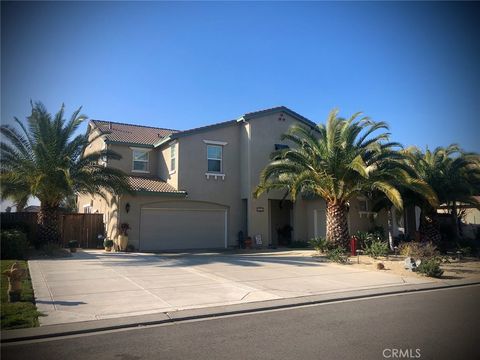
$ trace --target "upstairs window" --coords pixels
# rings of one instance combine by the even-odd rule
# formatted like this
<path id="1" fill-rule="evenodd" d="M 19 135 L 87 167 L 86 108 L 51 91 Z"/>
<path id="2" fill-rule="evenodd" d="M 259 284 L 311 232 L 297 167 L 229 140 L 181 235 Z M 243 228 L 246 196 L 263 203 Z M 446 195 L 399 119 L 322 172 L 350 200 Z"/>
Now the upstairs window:
<path id="1" fill-rule="evenodd" d="M 170 147 L 170 171 L 172 172 L 176 170 L 176 144 L 172 144 Z"/>
<path id="2" fill-rule="evenodd" d="M 134 149 L 133 152 L 133 166 L 132 171 L 135 172 L 148 172 L 149 170 L 149 152 L 146 150 Z"/>
<path id="3" fill-rule="evenodd" d="M 222 171 L 222 157 L 223 147 L 219 145 L 207 145 L 207 156 L 208 168 L 208 172 L 217 173 L 221 173 Z"/>
<path id="4" fill-rule="evenodd" d="M 287 149 L 289 148 L 289 146 L 284 144 L 275 144 L 275 151 Z"/>

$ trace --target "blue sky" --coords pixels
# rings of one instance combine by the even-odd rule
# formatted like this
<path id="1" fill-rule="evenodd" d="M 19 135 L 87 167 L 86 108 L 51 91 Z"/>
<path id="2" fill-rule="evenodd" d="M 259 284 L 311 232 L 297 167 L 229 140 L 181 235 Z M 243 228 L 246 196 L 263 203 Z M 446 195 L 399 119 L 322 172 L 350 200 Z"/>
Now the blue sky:
<path id="1" fill-rule="evenodd" d="M 285 105 L 316 122 L 323 122 L 331 108 L 339 107 L 343 116 L 362 110 L 374 119 L 388 121 L 394 138 L 404 144 L 434 147 L 457 142 L 467 150 L 480 152 L 478 137 L 480 133 L 480 42 L 478 38 L 480 7 L 477 3 L 384 3 L 272 2 L 254 3 L 148 2 L 144 3 L 100 2 L 2 3 L 1 74 L 1 121 L 6 124 L 15 116 L 23 119 L 30 111 L 29 99 L 42 101 L 52 113 L 64 102 L 69 113 L 80 104 L 90 118 L 182 129 L 186 129 L 235 118 L 244 113 L 279 105 Z"/>

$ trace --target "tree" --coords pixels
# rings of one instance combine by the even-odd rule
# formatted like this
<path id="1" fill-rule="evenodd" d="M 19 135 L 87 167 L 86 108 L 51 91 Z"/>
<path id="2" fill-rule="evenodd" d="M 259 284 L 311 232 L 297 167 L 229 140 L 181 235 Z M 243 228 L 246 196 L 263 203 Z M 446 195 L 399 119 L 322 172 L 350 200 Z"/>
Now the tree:
<path id="1" fill-rule="evenodd" d="M 464 152 L 456 143 L 445 147 L 438 147 L 433 151 L 427 150 L 423 152 L 414 146 L 406 150 L 407 160 L 411 167 L 415 169 L 419 177 L 431 187 L 437 195 L 440 203 L 447 207 L 452 217 L 452 225 L 454 240 L 458 238 L 459 225 L 457 207 L 459 203 L 480 208 L 480 204 L 474 196 L 480 194 L 480 158 L 478 154 Z M 420 226 L 419 230 L 423 240 L 438 242 L 441 238 L 437 217 L 437 208 L 426 202 L 420 197 L 414 197 L 415 204 L 421 208 Z"/>
<path id="2" fill-rule="evenodd" d="M 259 185 L 255 191 L 254 196 L 273 189 L 286 189 L 294 201 L 299 193 L 309 193 L 323 198 L 326 202 L 327 240 L 340 246 L 347 246 L 349 239 L 347 218 L 350 199 L 362 194 L 369 194 L 376 191 L 384 194 L 396 208 L 402 209 L 402 198 L 398 190 L 399 184 L 417 192 L 425 192 L 434 196 L 428 186 L 422 181 L 414 177 L 404 161 L 404 155 L 395 149 L 401 145 L 394 142 L 388 142 L 390 133 L 384 132 L 374 135 L 376 131 L 389 129 L 385 122 L 375 122 L 366 117 L 360 118 L 361 113 L 355 113 L 349 120 L 338 117 L 338 110 L 333 110 L 328 117 L 326 125 L 320 124 L 314 130 L 298 125 L 293 126 L 281 137 L 294 143 L 293 147 L 272 153 L 271 161 L 261 173 Z"/>
<path id="3" fill-rule="evenodd" d="M 81 108 L 74 112 L 68 121 L 64 117 L 64 106 L 53 116 L 49 114 L 42 103 L 32 104 L 32 111 L 25 125 L 15 117 L 14 120 L 19 129 L 8 125 L 1 125 L 0 131 L 5 141 L 0 142 L 0 176 L 2 197 L 15 199 L 37 197 L 41 203 L 38 215 L 39 235 L 39 244 L 60 241 L 58 225 L 59 207 L 63 200 L 79 194 L 99 195 L 105 197 L 107 192 L 118 194 L 131 191 L 125 172 L 99 164 L 104 157 L 119 159 L 120 155 L 108 150 L 92 152 L 84 156 L 85 148 L 97 138 L 89 139 L 87 134 L 74 135 L 79 126 L 86 120 L 86 116 L 80 114 Z"/>

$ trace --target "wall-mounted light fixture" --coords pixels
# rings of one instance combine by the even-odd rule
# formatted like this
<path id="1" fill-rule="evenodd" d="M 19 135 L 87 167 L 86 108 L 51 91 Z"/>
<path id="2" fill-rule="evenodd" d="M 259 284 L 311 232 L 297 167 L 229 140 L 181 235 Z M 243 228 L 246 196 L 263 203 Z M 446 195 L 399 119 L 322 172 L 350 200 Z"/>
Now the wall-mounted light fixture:
<path id="1" fill-rule="evenodd" d="M 125 209 L 127 213 L 128 213 L 130 209 L 130 205 L 128 202 L 125 206 Z"/>

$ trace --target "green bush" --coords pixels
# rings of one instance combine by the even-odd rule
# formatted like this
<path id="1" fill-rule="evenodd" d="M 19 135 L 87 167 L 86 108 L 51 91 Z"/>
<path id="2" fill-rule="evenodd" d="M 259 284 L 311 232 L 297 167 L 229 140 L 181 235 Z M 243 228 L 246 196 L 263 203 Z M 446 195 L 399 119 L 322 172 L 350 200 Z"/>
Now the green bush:
<path id="1" fill-rule="evenodd" d="M 326 238 L 319 237 L 315 237 L 309 240 L 309 244 L 316 250 L 319 252 L 326 252 L 329 246 L 329 243 Z"/>
<path id="2" fill-rule="evenodd" d="M 28 250 L 28 243 L 26 235 L 24 232 L 17 230 L 1 230 L 1 259 L 26 259 Z"/>
<path id="3" fill-rule="evenodd" d="M 373 240 L 365 250 L 365 254 L 369 255 L 375 259 L 380 256 L 386 256 L 388 253 L 389 249 L 388 245 L 385 241 L 379 240 Z"/>
<path id="4" fill-rule="evenodd" d="M 339 263 L 344 264 L 348 263 L 349 259 L 347 252 L 343 248 L 339 247 L 335 247 L 337 248 L 327 249 L 326 253 L 326 257 L 330 260 Z"/>
<path id="5" fill-rule="evenodd" d="M 440 278 L 443 274 L 443 270 L 440 267 L 440 260 L 437 258 L 430 258 L 422 260 L 421 264 L 417 267 L 416 271 L 430 277 Z"/>

